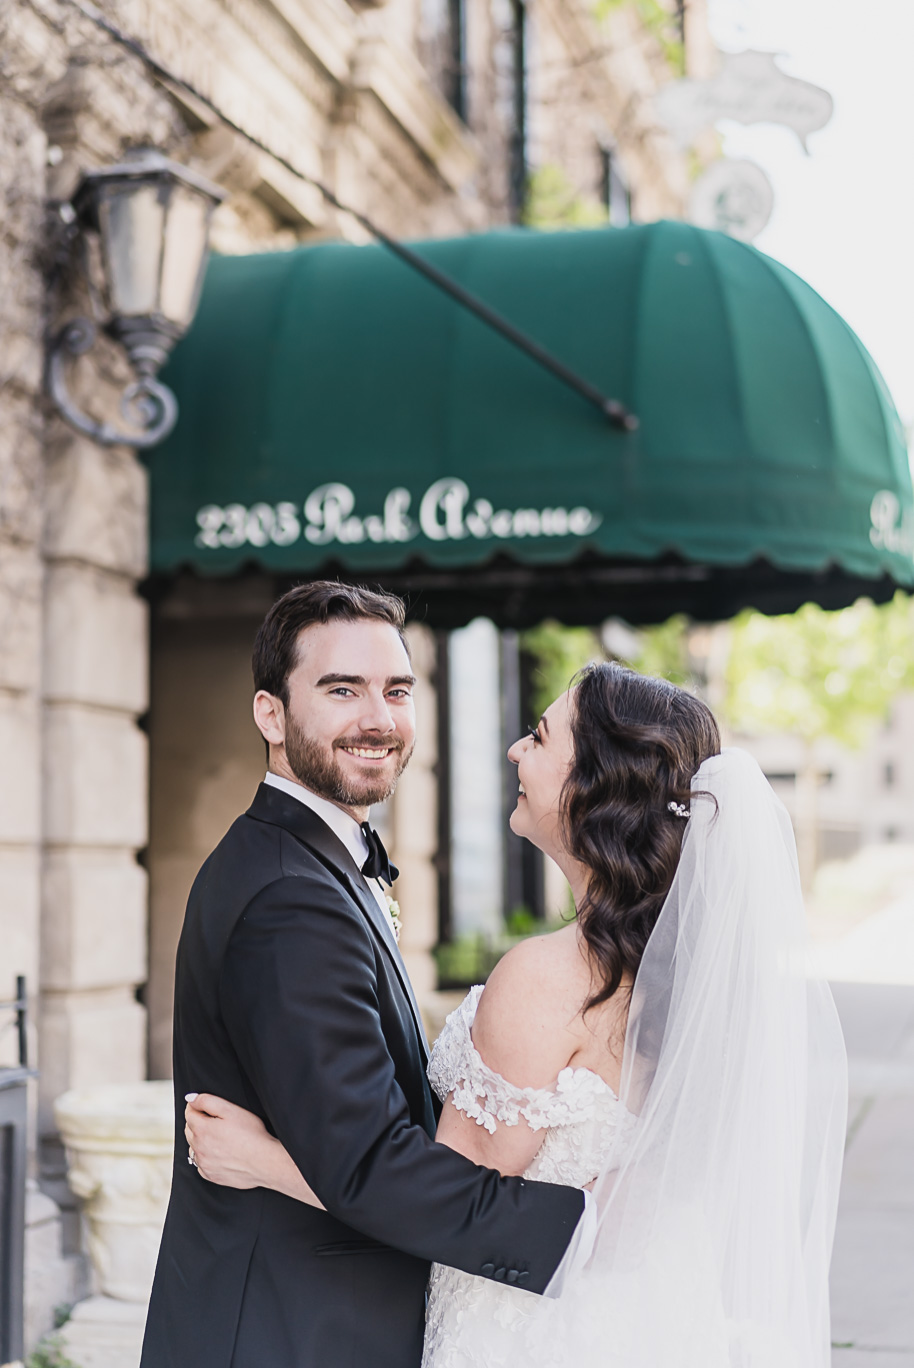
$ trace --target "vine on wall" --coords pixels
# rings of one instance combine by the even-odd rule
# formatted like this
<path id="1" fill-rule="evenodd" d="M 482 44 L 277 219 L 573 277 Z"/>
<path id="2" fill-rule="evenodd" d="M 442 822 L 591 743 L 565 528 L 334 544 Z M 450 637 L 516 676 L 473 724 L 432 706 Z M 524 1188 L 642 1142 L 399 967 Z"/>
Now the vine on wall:
<path id="1" fill-rule="evenodd" d="M 657 42 L 666 60 L 677 76 L 685 76 L 685 52 L 681 27 L 676 15 L 659 0 L 596 0 L 594 9 L 598 18 L 602 20 L 613 12 L 629 6 L 635 10 L 643 26 Z"/>

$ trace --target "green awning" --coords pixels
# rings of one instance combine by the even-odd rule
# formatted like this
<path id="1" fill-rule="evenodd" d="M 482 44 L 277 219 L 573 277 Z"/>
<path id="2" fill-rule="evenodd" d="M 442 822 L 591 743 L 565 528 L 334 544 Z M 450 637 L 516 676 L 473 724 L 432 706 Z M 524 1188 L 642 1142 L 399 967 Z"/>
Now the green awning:
<path id="1" fill-rule="evenodd" d="M 804 281 L 748 245 L 680 223 L 555 233 L 511 230 L 419 244 L 421 253 L 641 419 L 635 433 L 614 431 L 594 408 L 381 247 L 326 243 L 281 253 L 211 260 L 197 320 L 163 376 L 179 398 L 180 418 L 174 434 L 152 454 L 152 568 L 157 574 L 188 566 L 205 575 L 229 575 L 252 563 L 287 579 L 333 572 L 425 591 L 439 621 L 455 622 L 481 610 L 517 624 L 551 613 L 572 621 L 616 613 L 646 621 L 683 609 L 709 618 L 749 604 L 782 611 L 812 597 L 833 607 L 867 591 L 879 599 L 914 581 L 914 504 L 903 434 L 889 395 L 869 355 L 841 318 Z"/>

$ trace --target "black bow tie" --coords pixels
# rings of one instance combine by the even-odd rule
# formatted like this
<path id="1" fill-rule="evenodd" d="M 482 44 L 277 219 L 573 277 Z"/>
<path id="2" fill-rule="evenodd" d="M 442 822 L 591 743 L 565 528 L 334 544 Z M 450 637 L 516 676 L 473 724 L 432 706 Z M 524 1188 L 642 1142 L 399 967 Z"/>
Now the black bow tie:
<path id="1" fill-rule="evenodd" d="M 361 824 L 361 829 L 367 842 L 369 850 L 368 856 L 360 870 L 366 878 L 377 878 L 391 886 L 397 878 L 400 871 L 390 861 L 388 855 L 379 835 L 367 821 Z"/>

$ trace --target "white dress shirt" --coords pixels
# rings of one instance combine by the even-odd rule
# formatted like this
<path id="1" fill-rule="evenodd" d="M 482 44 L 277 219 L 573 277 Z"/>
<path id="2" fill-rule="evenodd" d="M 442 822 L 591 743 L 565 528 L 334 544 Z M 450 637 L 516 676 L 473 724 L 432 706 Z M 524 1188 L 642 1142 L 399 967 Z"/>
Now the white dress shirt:
<path id="1" fill-rule="evenodd" d="M 268 785 L 279 789 L 293 797 L 310 809 L 332 830 L 350 854 L 359 871 L 369 856 L 369 847 L 360 825 L 351 815 L 329 800 L 315 793 L 301 784 L 268 771 L 263 781 Z M 378 879 L 363 876 L 368 887 L 384 914 L 383 921 L 391 943 L 397 949 L 387 898 Z"/>

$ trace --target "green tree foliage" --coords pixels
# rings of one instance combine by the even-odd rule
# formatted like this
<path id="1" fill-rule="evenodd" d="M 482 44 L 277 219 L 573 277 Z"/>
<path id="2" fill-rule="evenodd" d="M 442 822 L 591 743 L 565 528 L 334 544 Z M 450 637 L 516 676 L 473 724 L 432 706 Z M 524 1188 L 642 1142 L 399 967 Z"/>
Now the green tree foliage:
<path id="1" fill-rule="evenodd" d="M 679 75 L 685 74 L 685 51 L 675 14 L 659 0 L 595 0 L 594 11 L 598 19 L 603 19 L 613 12 L 628 6 L 635 10 L 644 28 L 655 38 L 666 60 L 675 73 Z"/>
<path id="2" fill-rule="evenodd" d="M 874 724 L 885 718 L 895 696 L 901 689 L 914 687 L 914 615 L 911 600 L 899 592 L 891 602 L 878 607 L 866 599 L 838 612 L 827 612 L 809 603 L 792 615 L 769 618 L 755 612 L 744 612 L 734 620 L 725 680 L 724 711 L 727 723 L 742 732 L 788 732 L 810 743 L 827 736 L 851 748 L 863 744 Z"/>
<path id="3" fill-rule="evenodd" d="M 914 688 L 914 601 L 899 592 L 891 602 L 878 606 L 864 599 L 845 609 L 830 613 L 811 603 L 790 615 L 767 617 L 755 611 L 744 611 L 730 623 L 727 657 L 713 667 L 714 678 L 696 677 L 696 635 L 684 615 L 636 633 L 638 647 L 627 663 L 645 674 L 660 676 L 689 689 L 703 682 L 722 723 L 742 734 L 779 733 L 793 735 L 803 742 L 795 806 L 799 859 L 804 884 L 810 885 L 818 860 L 818 790 L 821 782 L 816 743 L 827 738 L 851 748 L 862 745 L 890 708 L 900 690 Z M 578 668 L 603 654 L 594 632 L 550 622 L 523 634 L 522 646 L 536 661 L 533 675 L 539 712 L 565 688 Z"/>
<path id="4" fill-rule="evenodd" d="M 608 211 L 595 198 L 582 195 L 572 184 L 562 168 L 554 164 L 547 164 L 531 172 L 528 179 L 526 202 L 524 208 L 523 221 L 526 226 L 544 230 L 596 227 L 607 223 Z"/>
<path id="5" fill-rule="evenodd" d="M 826 737 L 853 749 L 863 744 L 877 723 L 885 718 L 898 691 L 914 686 L 914 617 L 910 600 L 899 592 L 891 602 L 878 607 L 866 599 L 838 612 L 827 612 L 809 603 L 792 615 L 768 618 L 754 612 L 743 613 L 734 620 L 723 690 L 725 720 L 742 733 L 779 732 L 795 735 L 804 743 L 796 790 L 795 817 L 800 872 L 805 887 L 811 887 L 819 856 L 818 792 L 821 780 L 815 744 Z"/>
<path id="6" fill-rule="evenodd" d="M 694 676 L 690 666 L 689 643 L 689 619 L 683 615 L 676 615 L 663 624 L 643 630 L 638 636 L 640 649 L 636 657 L 626 663 L 646 675 L 663 677 L 682 687 L 688 687 L 692 684 Z"/>
<path id="7" fill-rule="evenodd" d="M 603 659 L 604 655 L 599 639 L 593 629 L 577 627 L 569 628 L 550 620 L 522 633 L 520 637 L 521 650 L 532 660 L 532 704 L 538 718 L 554 699 L 566 690 L 575 674 L 591 661 Z"/>
<path id="8" fill-rule="evenodd" d="M 884 719 L 897 692 L 914 686 L 914 602 L 900 591 L 890 602 L 878 606 L 863 598 L 846 609 L 828 612 L 810 602 L 791 615 L 770 616 L 747 609 L 732 621 L 724 678 L 711 681 L 723 722 L 743 733 L 791 733 L 810 743 L 826 737 L 852 748 L 864 743 L 873 725 Z M 687 688 L 694 679 L 690 656 L 690 625 L 687 617 L 675 616 L 662 625 L 638 632 L 639 650 L 629 664 L 644 673 L 662 676 Z"/>

